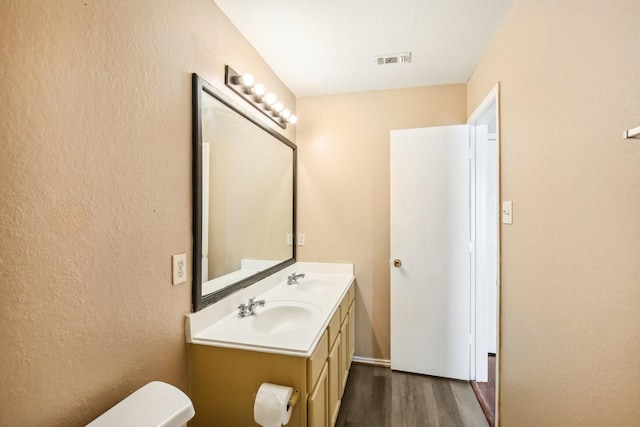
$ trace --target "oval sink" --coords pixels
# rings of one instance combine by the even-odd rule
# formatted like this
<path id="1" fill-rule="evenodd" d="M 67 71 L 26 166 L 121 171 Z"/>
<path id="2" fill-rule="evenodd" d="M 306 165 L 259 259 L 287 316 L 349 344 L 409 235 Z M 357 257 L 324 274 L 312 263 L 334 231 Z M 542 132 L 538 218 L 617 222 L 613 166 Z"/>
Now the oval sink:
<path id="1" fill-rule="evenodd" d="M 235 330 L 243 329 L 244 330 L 250 329 L 256 332 L 267 334 L 283 334 L 298 331 L 307 327 L 310 321 L 321 314 L 319 308 L 312 304 L 299 301 L 272 301 L 266 303 L 264 307 L 257 308 L 255 314 L 244 318 L 237 316 L 233 319 L 232 326 Z"/>
<path id="2" fill-rule="evenodd" d="M 335 287 L 335 283 L 331 281 L 326 280 L 314 279 L 299 279 L 296 285 L 296 289 L 307 292 L 321 292 Z"/>

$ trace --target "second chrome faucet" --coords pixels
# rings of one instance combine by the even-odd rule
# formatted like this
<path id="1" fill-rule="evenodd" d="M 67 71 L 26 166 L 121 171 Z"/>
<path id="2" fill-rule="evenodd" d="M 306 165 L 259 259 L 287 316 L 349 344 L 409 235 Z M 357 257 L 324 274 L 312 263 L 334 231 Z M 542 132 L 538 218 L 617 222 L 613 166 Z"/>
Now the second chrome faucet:
<path id="1" fill-rule="evenodd" d="M 287 278 L 287 284 L 290 285 L 297 284 L 297 280 L 300 278 L 304 278 L 305 277 L 305 273 L 302 273 L 298 274 L 294 272 Z"/>

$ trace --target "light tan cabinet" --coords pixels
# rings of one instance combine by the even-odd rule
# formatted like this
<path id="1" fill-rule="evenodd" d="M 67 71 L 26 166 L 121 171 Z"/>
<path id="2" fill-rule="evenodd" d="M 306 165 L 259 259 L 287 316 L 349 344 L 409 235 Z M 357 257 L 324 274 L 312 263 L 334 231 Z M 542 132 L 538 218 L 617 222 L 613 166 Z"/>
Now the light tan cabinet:
<path id="1" fill-rule="evenodd" d="M 339 333 L 328 356 L 329 374 L 329 416 L 330 424 L 332 427 L 337 419 L 338 413 L 340 407 L 342 390 L 341 375 L 341 370 L 340 355 L 342 347 L 340 334 Z"/>
<path id="2" fill-rule="evenodd" d="M 355 313 L 354 292 L 354 288 L 351 287 L 346 298 L 341 307 L 343 319 L 342 318 L 341 332 L 342 344 L 340 348 L 340 369 L 341 373 L 340 377 L 341 385 L 341 399 L 347 382 L 349 371 L 354 354 L 355 344 Z M 344 302 L 349 302 L 345 306 Z"/>
<path id="3" fill-rule="evenodd" d="M 287 427 L 333 427 L 337 418 L 349 368 L 353 354 L 353 299 L 354 293 L 352 284 L 310 357 L 306 358 L 294 356 L 195 344 L 190 344 L 190 353 L 192 376 L 192 399 L 196 413 L 192 421 L 192 426 L 256 426 L 253 417 L 253 406 L 259 386 L 265 382 L 286 385 L 300 391 L 300 400 L 294 407 Z"/>
<path id="4" fill-rule="evenodd" d="M 348 355 L 347 356 L 348 365 L 347 369 L 349 369 L 351 363 L 355 353 L 355 303 L 352 301 L 350 309 L 348 315 L 349 319 L 348 320 L 347 348 Z"/>
<path id="5" fill-rule="evenodd" d="M 339 377 L 341 394 L 340 392 L 340 400 L 347 382 L 350 365 L 348 342 L 349 338 L 348 334 L 349 330 L 348 313 L 342 324 L 340 333 L 342 340 L 340 348 L 340 353 L 339 357 L 340 363 L 340 375 Z"/>
<path id="6" fill-rule="evenodd" d="M 329 386 L 328 375 L 328 364 L 326 361 L 315 386 L 308 399 L 308 427 L 326 427 L 328 425 L 328 390 Z"/>

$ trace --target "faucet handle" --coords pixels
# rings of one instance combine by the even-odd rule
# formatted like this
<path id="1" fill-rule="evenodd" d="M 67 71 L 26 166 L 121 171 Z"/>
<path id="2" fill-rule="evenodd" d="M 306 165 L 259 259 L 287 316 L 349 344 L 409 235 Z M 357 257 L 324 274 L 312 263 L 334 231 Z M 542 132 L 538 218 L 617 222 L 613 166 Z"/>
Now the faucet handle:
<path id="1" fill-rule="evenodd" d="M 239 315 L 240 317 L 244 317 L 247 315 L 248 307 L 246 304 L 242 303 L 237 307 L 239 311 Z"/>

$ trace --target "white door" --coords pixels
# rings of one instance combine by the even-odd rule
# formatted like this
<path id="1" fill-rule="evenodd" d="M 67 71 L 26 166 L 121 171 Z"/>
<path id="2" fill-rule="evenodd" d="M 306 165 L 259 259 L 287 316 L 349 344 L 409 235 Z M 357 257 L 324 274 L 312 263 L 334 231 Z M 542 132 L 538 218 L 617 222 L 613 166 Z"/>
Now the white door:
<path id="1" fill-rule="evenodd" d="M 397 370 L 458 379 L 470 379 L 470 260 L 469 155 L 469 125 L 450 126 L 391 131 L 390 166 L 391 299 L 391 368 Z M 394 260 L 399 260 L 402 266 L 394 267 Z"/>

